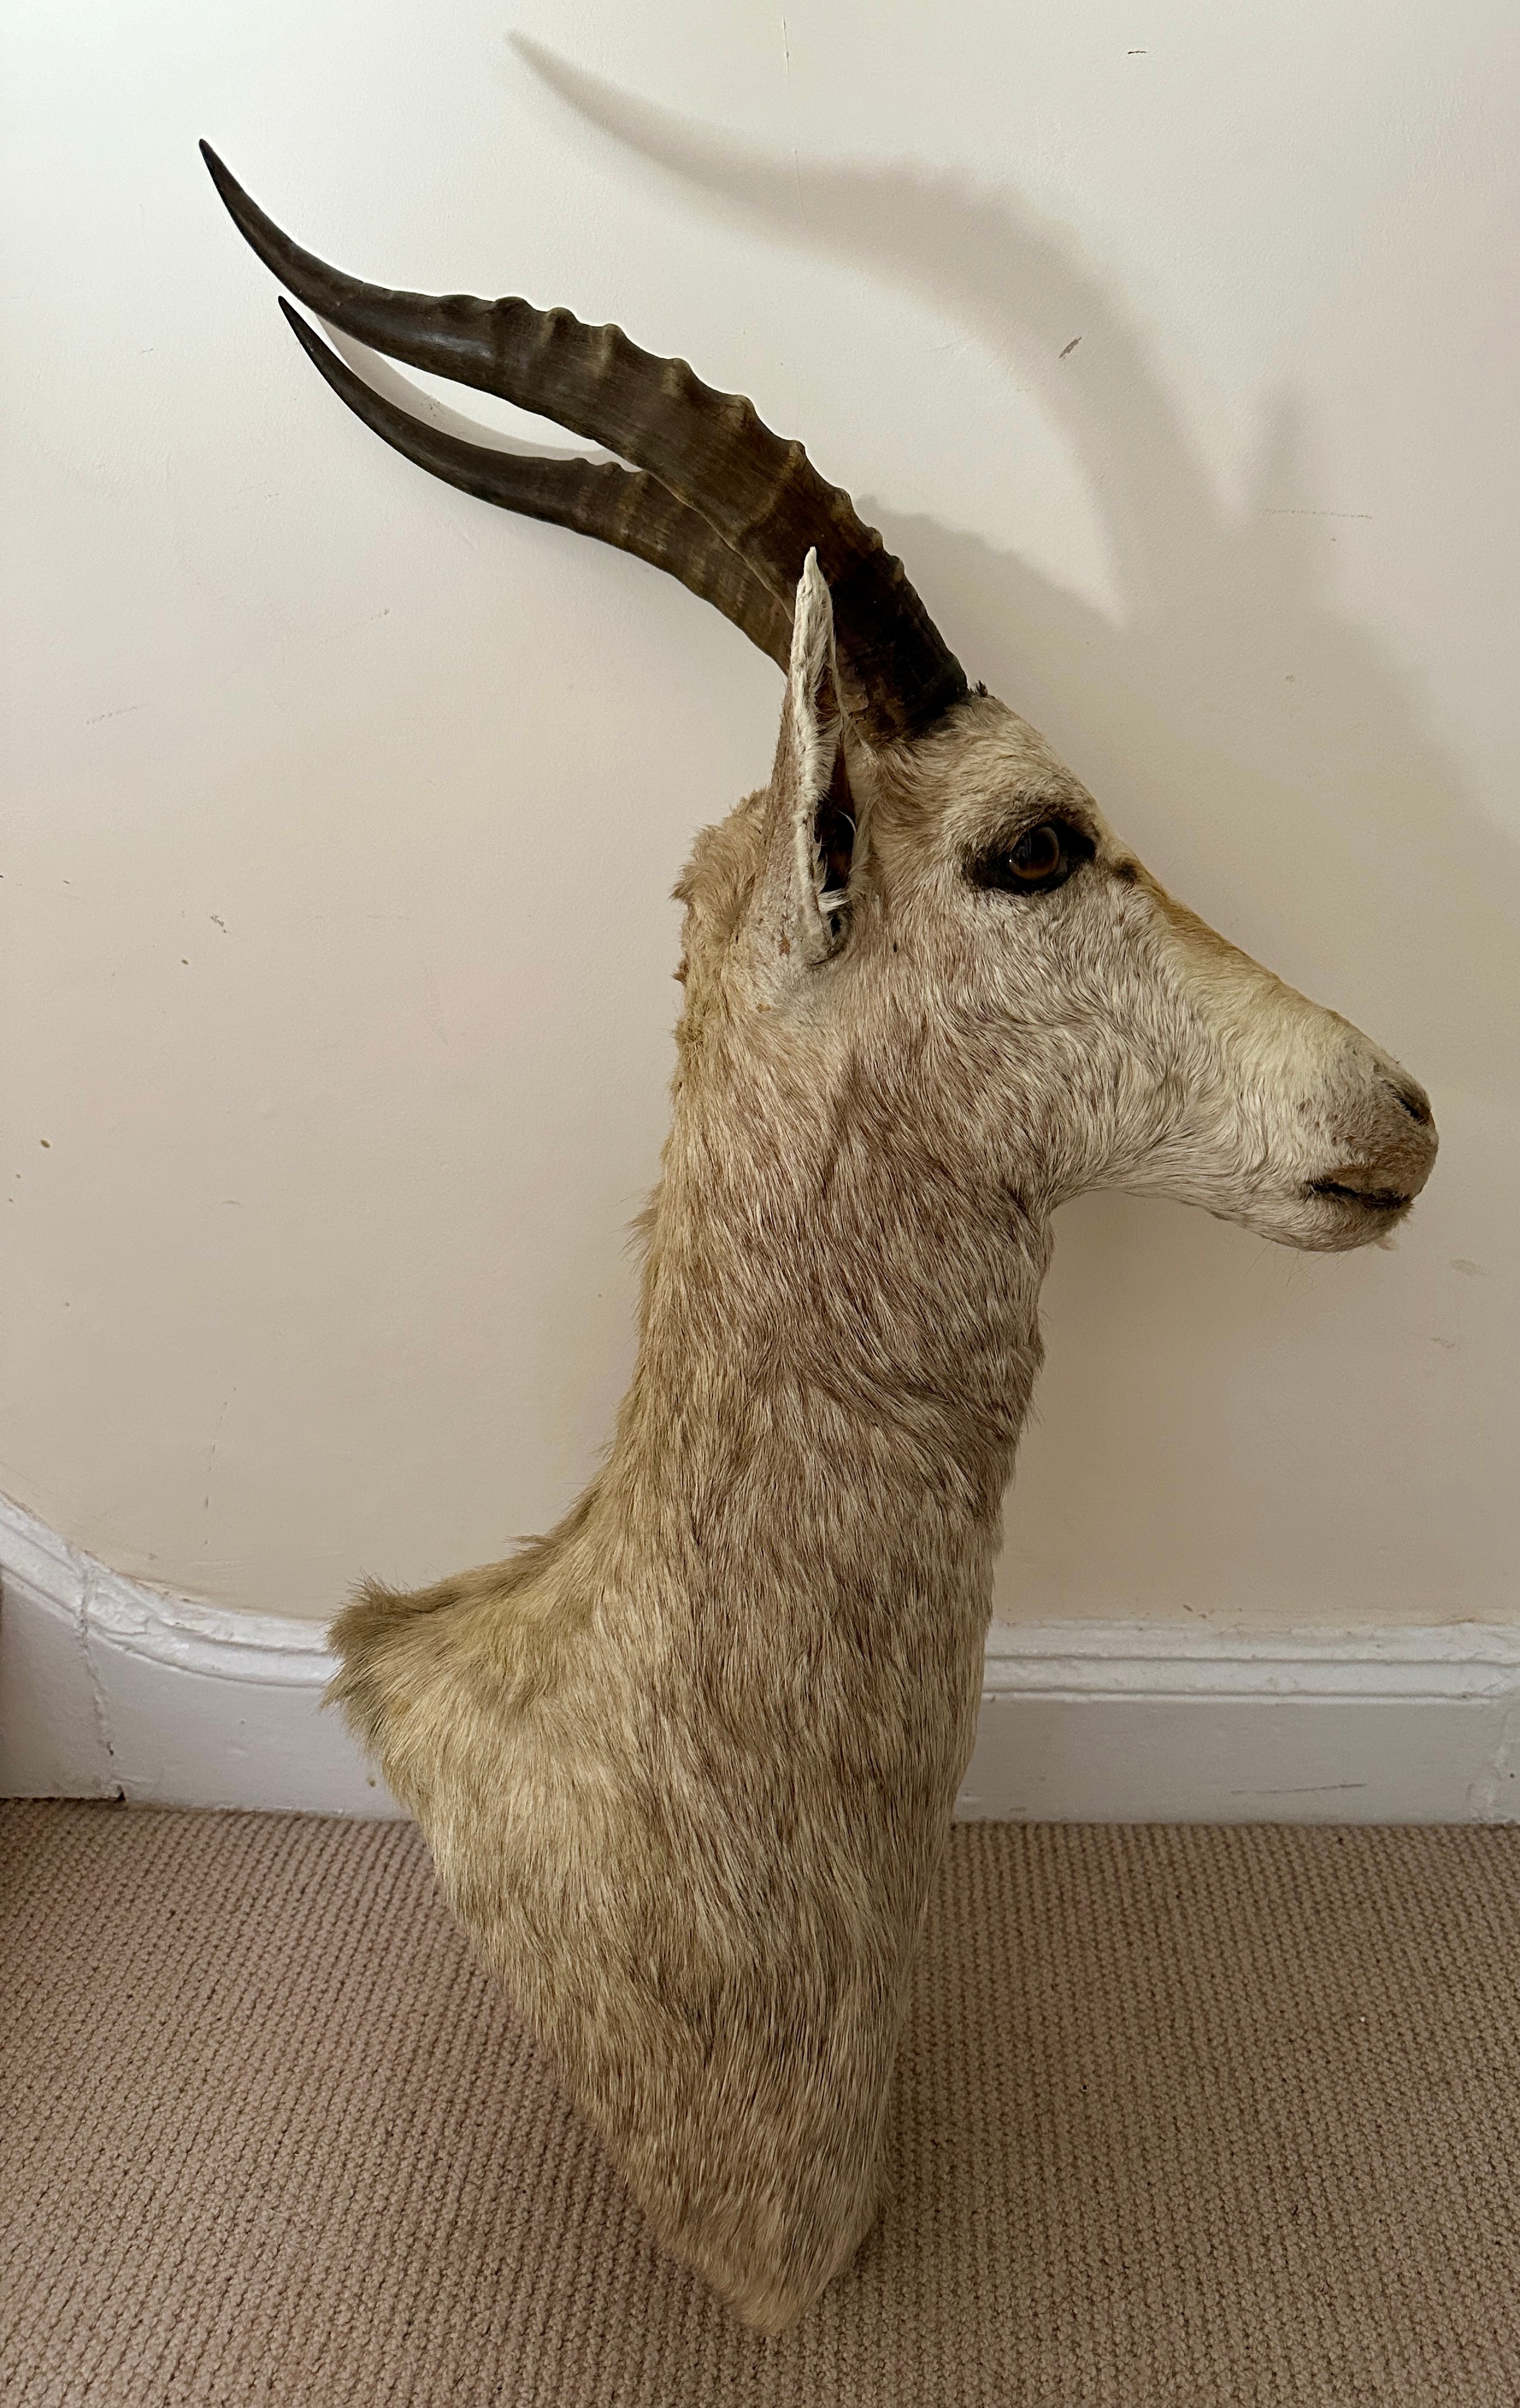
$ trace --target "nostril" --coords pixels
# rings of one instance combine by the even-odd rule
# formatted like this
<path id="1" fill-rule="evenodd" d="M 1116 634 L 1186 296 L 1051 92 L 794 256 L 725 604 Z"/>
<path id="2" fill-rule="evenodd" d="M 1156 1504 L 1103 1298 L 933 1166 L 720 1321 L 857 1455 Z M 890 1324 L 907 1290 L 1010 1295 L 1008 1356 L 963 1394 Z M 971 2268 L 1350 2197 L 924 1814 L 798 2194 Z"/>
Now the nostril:
<path id="1" fill-rule="evenodd" d="M 1388 1082 L 1399 1103 L 1412 1119 L 1421 1126 L 1428 1125 L 1433 1118 L 1430 1104 L 1424 1091 L 1412 1081 Z"/>

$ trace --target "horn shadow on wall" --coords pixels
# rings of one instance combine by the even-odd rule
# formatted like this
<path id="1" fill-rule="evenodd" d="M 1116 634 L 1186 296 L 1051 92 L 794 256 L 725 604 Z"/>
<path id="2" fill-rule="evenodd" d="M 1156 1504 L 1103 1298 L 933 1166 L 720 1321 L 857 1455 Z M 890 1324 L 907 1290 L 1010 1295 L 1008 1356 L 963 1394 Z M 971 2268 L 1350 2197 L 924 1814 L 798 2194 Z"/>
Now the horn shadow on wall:
<path id="1" fill-rule="evenodd" d="M 604 138 L 745 227 L 895 281 L 971 332 L 1042 397 L 1077 452 L 1106 529 L 1126 614 L 1120 624 L 1020 558 L 967 533 L 856 496 L 904 563 L 966 667 L 1040 725 L 1160 874 L 1247 949 L 1407 1057 L 1441 1104 L 1457 1091 L 1513 1110 L 1520 1008 L 1520 862 L 1469 796 L 1422 704 L 1417 679 L 1329 596 L 1329 534 L 1304 499 L 1303 432 L 1292 402 L 1281 401 L 1247 513 L 1228 516 L 1195 452 L 1142 326 L 1071 235 L 1021 199 L 911 165 L 811 165 L 739 144 L 609 85 L 517 36 L 517 53 L 570 113 L 571 136 Z M 1437 1575 L 1423 1518 L 1420 1411 L 1369 1412 L 1369 1349 L 1390 1338 L 1396 1383 L 1415 1369 L 1413 1327 L 1392 1325 L 1373 1264 L 1294 1257 L 1191 1214 L 1100 1197 L 1069 1208 L 1046 1305 L 1054 1343 L 1040 1398 L 1051 1431 L 1080 1426 L 1082 1475 L 1061 1469 L 1062 1442 L 1036 1427 L 1025 1443 L 1004 1598 L 1021 1612 L 1194 1611 L 1177 1592 L 1179 1520 L 1190 1521 L 1197 1611 L 1217 1604 L 1342 1622 L 1387 1604 L 1389 1565 L 1402 1565 L 1413 1603 Z M 1295 1449 L 1251 1386 L 1263 1345 L 1301 1350 L 1303 1376 L 1340 1383 L 1345 1413 L 1321 1394 L 1303 1420 L 1304 1486 L 1283 1515 Z M 1370 1601 L 1325 1594 L 1325 1565 L 1357 1553 L 1364 1520 Z M 1332 1482 L 1319 1460 L 1328 1416 L 1347 1462 Z M 1460 1175 L 1461 1138 L 1447 1111 L 1445 1176 Z M 1213 1483 L 1228 1495 L 1215 1530 L 1199 1500 Z M 1153 1555 L 1167 1590 L 1148 1597 L 1136 1573 Z M 1463 1583 L 1450 1552 L 1439 1566 L 1448 1598 Z M 1077 366 L 1059 357 L 1076 329 L 1084 336 Z M 1107 1457 L 1120 1469 L 1105 1488 L 1091 1474 Z"/>
<path id="2" fill-rule="evenodd" d="M 1127 615 L 1122 626 L 1013 554 L 872 498 L 868 509 L 927 593 L 968 667 L 1048 735 L 1143 853 L 1149 828 L 1162 834 L 1184 900 L 1188 874 L 1253 899 L 1283 889 L 1284 853 L 1298 865 L 1287 928 L 1298 963 L 1270 962 L 1287 976 L 1319 974 L 1324 993 L 1397 1051 L 1404 1039 L 1432 1086 L 1446 1079 L 1520 1100 L 1520 1066 L 1512 1034 L 1520 1022 L 1520 859 L 1472 804 L 1421 705 L 1417 682 L 1325 593 L 1329 538 L 1302 488 L 1303 432 L 1291 400 L 1281 400 L 1249 515 L 1230 520 L 1195 454 L 1143 330 L 1071 235 L 1005 189 L 995 194 L 912 166 L 822 166 L 767 156 L 620 91 L 518 36 L 513 48 L 571 111 L 628 151 L 777 239 L 850 262 L 906 288 L 981 338 L 1039 393 L 1075 447 L 1104 523 Z M 1465 990 L 1421 970 L 1456 953 L 1469 966 Z M 1081 371 L 1058 354 L 1079 328 Z"/>

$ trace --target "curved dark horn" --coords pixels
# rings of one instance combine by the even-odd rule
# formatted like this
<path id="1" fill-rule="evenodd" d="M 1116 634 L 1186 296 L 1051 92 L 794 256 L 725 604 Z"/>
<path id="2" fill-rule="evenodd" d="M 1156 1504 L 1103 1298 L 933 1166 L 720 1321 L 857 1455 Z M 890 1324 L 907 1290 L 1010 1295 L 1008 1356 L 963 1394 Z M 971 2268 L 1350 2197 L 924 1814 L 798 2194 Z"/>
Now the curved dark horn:
<path id="1" fill-rule="evenodd" d="M 681 502 L 701 516 L 788 609 L 809 549 L 815 548 L 833 597 L 844 699 L 868 736 L 879 742 L 921 731 L 965 694 L 968 681 L 896 559 L 859 519 L 848 495 L 819 478 L 799 443 L 784 441 L 764 427 L 749 401 L 708 389 L 683 362 L 660 359 L 638 349 L 616 327 L 588 328 L 564 309 L 541 311 L 521 299 L 436 298 L 369 285 L 346 277 L 294 245 L 256 206 L 204 142 L 206 162 L 229 212 L 254 251 L 289 291 L 334 326 L 396 360 L 492 392 L 604 446 L 652 474 Z"/>
<path id="2" fill-rule="evenodd" d="M 710 603 L 784 670 L 790 658 L 791 609 L 767 589 L 714 530 L 646 471 L 630 470 L 614 462 L 547 459 L 503 452 L 450 435 L 412 416 L 365 383 L 281 296 L 280 307 L 308 355 L 341 400 L 390 446 L 432 474 L 481 500 L 604 540 L 671 574 L 699 597 Z"/>

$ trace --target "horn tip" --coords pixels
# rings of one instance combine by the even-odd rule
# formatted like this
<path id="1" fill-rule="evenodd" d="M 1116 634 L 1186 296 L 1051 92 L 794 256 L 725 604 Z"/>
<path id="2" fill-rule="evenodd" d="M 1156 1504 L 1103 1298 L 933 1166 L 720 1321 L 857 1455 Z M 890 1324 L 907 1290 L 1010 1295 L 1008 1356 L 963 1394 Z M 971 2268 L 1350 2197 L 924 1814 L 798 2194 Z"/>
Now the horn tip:
<path id="1" fill-rule="evenodd" d="M 245 237 L 252 241 L 251 229 L 258 224 L 262 215 L 250 196 L 208 142 L 201 137 L 198 147 L 216 191 Z"/>
<path id="2" fill-rule="evenodd" d="M 326 374 L 335 364 L 331 351 L 317 332 L 283 294 L 277 296 L 279 306 L 287 322 L 308 357 Z"/>
<path id="3" fill-rule="evenodd" d="M 236 217 L 237 202 L 247 202 L 240 186 L 219 155 L 208 141 L 201 137 L 198 145 L 201 155 L 217 191 L 223 203 Z"/>

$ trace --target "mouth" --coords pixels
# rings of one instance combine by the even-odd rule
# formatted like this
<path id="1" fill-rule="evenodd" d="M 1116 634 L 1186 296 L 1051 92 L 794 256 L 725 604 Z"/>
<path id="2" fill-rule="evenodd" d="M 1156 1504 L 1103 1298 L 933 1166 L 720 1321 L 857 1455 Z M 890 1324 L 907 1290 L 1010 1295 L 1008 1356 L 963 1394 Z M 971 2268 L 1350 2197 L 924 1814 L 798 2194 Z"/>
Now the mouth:
<path id="1" fill-rule="evenodd" d="M 1310 1182 L 1308 1193 L 1344 1203 L 1381 1217 L 1403 1211 L 1409 1208 L 1414 1199 L 1412 1195 L 1390 1188 L 1363 1188 L 1326 1178 Z"/>

